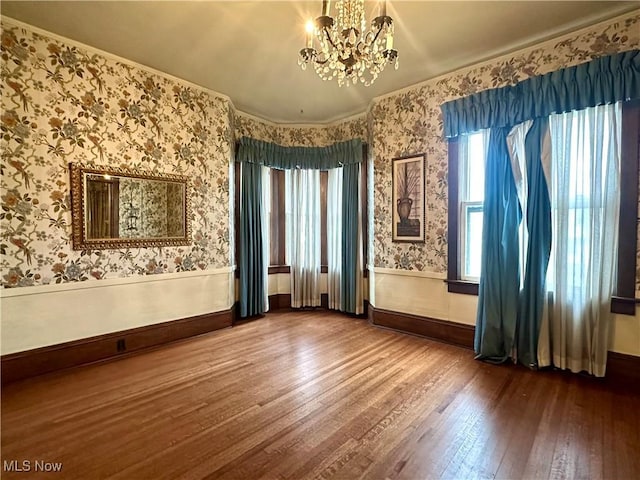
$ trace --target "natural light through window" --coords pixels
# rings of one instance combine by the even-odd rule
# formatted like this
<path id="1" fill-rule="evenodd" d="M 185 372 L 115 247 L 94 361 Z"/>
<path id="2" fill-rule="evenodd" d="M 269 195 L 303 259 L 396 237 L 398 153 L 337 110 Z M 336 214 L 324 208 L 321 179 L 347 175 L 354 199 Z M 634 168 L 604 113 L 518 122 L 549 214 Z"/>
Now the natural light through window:
<path id="1" fill-rule="evenodd" d="M 553 291 L 560 280 L 566 284 L 565 292 L 571 302 L 586 301 L 590 294 L 583 286 L 592 282 L 591 263 L 600 259 L 602 245 L 616 243 L 613 239 L 605 239 L 607 216 L 618 218 L 618 201 L 616 197 L 618 188 L 619 152 L 616 146 L 620 144 L 620 105 L 610 105 L 550 116 L 550 131 L 552 142 L 551 197 L 551 210 L 555 239 L 548 270 L 547 287 Z"/>
<path id="2" fill-rule="evenodd" d="M 459 196 L 460 202 L 459 209 L 460 228 L 459 232 L 460 276 L 461 280 L 478 281 L 480 276 L 481 260 L 484 193 L 485 160 L 489 130 L 483 130 L 475 133 L 463 136 L 460 143 L 460 175 Z"/>

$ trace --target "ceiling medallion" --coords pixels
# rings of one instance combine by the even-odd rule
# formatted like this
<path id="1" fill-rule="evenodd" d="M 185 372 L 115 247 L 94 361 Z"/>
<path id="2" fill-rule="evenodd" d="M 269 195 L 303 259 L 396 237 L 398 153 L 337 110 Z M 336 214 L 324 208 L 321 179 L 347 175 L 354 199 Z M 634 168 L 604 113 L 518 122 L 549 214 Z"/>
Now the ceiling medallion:
<path id="1" fill-rule="evenodd" d="M 329 15 L 331 1 L 323 0 L 322 15 L 307 24 L 306 47 L 300 50 L 298 63 L 304 71 L 310 62 L 323 80 L 331 80 L 336 78 L 340 86 L 345 85 L 356 84 L 358 80 L 366 86 L 371 85 L 388 63 L 395 63 L 395 68 L 398 69 L 398 52 L 393 47 L 394 28 L 392 18 L 386 14 L 386 0 L 379 1 L 379 15 L 371 21 L 371 27 L 368 32 L 365 17 L 364 0 L 344 0 L 336 2 L 337 17 L 335 19 Z"/>

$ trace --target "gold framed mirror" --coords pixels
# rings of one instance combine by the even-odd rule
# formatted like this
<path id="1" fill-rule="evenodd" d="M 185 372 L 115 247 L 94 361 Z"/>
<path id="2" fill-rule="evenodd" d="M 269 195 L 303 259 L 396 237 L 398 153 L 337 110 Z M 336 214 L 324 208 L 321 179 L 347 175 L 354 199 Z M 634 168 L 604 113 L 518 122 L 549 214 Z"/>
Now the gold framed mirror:
<path id="1" fill-rule="evenodd" d="M 136 247 L 153 247 L 187 245 L 191 243 L 190 214 L 190 191 L 187 177 L 178 175 L 161 173 L 150 173 L 116 167 L 87 166 L 75 162 L 70 164 L 72 217 L 72 242 L 74 250 L 101 249 L 114 249 Z"/>

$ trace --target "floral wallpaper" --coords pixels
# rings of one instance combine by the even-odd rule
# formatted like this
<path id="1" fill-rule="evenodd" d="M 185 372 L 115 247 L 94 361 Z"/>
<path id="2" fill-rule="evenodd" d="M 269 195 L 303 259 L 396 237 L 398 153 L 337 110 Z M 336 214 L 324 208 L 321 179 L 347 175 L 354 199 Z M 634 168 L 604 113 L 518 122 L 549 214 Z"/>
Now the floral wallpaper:
<path id="1" fill-rule="evenodd" d="M 239 139 L 245 136 L 286 146 L 305 146 L 309 147 L 324 146 L 360 137 L 365 142 L 367 138 L 366 117 L 363 115 L 324 126 L 294 126 L 280 125 L 260 120 L 240 112 L 236 112 L 234 128 L 235 138 Z"/>
<path id="2" fill-rule="evenodd" d="M 445 273 L 447 268 L 447 142 L 443 136 L 440 106 L 444 102 L 483 90 L 517 83 L 529 77 L 585 62 L 597 57 L 640 47 L 640 16 L 637 11 L 619 20 L 585 29 L 556 41 L 552 41 L 426 82 L 414 88 L 374 101 L 367 115 L 369 139 L 374 168 L 373 207 L 374 265 L 380 267 Z M 391 158 L 425 152 L 427 164 L 426 207 L 426 242 L 422 244 L 409 244 L 391 243 L 392 214 Z M 639 268 L 636 290 L 640 290 L 640 272 Z M 638 251 L 638 266 L 640 262 L 640 251 Z"/>
<path id="3" fill-rule="evenodd" d="M 231 107 L 228 101 L 211 93 L 105 57 L 92 51 L 67 44 L 14 25 L 3 18 L 1 44 L 2 115 L 0 119 L 2 155 L 1 159 L 0 280 L 3 287 L 24 286 L 223 267 L 230 265 L 229 164 L 232 152 Z M 188 176 L 191 180 L 193 241 L 191 246 L 74 252 L 71 248 L 71 222 L 68 166 L 70 162 L 128 167 L 146 171 L 174 173 Z"/>

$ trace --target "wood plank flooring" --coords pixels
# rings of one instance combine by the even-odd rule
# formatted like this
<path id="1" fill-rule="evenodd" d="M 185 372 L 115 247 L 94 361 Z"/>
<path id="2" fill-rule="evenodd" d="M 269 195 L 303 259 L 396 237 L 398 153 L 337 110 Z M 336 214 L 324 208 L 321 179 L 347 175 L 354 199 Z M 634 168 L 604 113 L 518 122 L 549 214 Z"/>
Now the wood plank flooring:
<path id="1" fill-rule="evenodd" d="M 93 365 L 9 385 L 2 392 L 2 478 L 153 479 L 305 479 L 536 478 L 632 479 L 640 477 L 640 397 L 579 376 L 548 372 L 533 372 L 513 366 L 492 366 L 474 360 L 471 351 L 370 326 L 366 321 L 323 312 L 276 312 L 264 318 L 117 361 Z M 35 472 L 35 461 L 63 463 L 60 473 Z M 29 461 L 29 472 L 6 471 L 11 460 Z"/>

